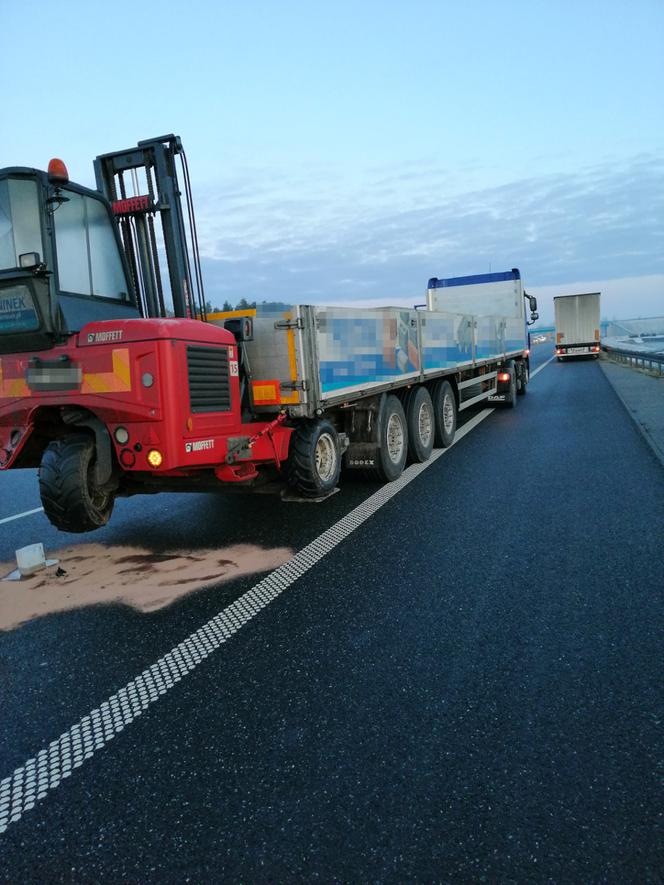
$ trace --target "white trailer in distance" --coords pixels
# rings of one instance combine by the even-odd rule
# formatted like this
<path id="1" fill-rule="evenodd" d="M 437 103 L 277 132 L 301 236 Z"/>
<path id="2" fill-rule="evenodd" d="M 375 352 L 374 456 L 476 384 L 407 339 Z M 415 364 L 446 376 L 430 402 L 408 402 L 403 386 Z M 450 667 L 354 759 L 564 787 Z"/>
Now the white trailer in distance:
<path id="1" fill-rule="evenodd" d="M 600 351 L 600 292 L 554 296 L 554 306 L 556 337 L 555 352 L 559 362 L 568 357 L 588 356 L 597 359 Z"/>

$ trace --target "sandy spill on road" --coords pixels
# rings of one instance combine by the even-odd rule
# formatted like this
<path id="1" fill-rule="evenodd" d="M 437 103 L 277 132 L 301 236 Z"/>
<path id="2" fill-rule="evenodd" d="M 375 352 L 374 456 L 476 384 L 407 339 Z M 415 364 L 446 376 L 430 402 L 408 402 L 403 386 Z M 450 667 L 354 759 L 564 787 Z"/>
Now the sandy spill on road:
<path id="1" fill-rule="evenodd" d="M 97 604 L 123 603 L 143 612 L 155 611 L 200 588 L 245 575 L 273 570 L 291 558 L 294 552 L 287 548 L 263 549 L 253 545 L 241 544 L 222 549 L 159 553 L 136 547 L 118 547 L 87 544 L 47 552 L 47 557 L 59 560 L 59 566 L 45 569 L 28 578 L 13 582 L 1 580 L 15 568 L 15 563 L 0 564 L 0 629 L 7 631 L 35 618 L 54 613 Z M 58 576 L 57 567 L 67 573 Z"/>

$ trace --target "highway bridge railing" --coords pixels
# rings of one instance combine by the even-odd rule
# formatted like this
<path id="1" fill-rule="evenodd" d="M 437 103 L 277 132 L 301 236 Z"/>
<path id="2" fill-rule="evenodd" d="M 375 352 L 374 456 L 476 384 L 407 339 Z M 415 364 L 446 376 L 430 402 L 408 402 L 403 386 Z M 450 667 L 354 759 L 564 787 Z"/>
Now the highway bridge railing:
<path id="1" fill-rule="evenodd" d="M 660 376 L 664 375 L 664 353 L 656 353 L 644 351 L 629 350 L 621 348 L 612 347 L 607 345 L 602 345 L 602 349 L 613 360 L 640 368 L 647 368 L 653 371 L 657 371 Z"/>

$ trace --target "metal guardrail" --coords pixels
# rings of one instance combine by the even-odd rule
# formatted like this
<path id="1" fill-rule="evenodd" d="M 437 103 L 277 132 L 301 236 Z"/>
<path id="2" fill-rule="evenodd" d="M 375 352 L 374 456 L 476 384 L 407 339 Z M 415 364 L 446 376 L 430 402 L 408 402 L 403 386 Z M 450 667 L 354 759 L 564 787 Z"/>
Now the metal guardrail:
<path id="1" fill-rule="evenodd" d="M 653 372 L 656 367 L 660 376 L 664 375 L 664 354 L 628 350 L 602 345 L 602 349 L 614 360 L 639 367 L 648 368 Z"/>

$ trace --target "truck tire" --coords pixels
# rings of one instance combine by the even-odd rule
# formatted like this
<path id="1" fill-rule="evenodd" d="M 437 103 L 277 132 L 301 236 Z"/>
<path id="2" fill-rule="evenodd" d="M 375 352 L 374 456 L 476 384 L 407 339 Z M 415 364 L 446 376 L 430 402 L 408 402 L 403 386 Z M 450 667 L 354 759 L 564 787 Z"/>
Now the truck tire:
<path id="1" fill-rule="evenodd" d="M 504 404 L 506 408 L 515 408 L 517 404 L 517 389 L 516 366 L 512 363 L 509 368 L 511 378 L 510 379 L 510 387 Z"/>
<path id="2" fill-rule="evenodd" d="M 73 533 L 81 533 L 95 530 L 105 525 L 111 516 L 115 497 L 114 492 L 99 488 L 95 481 L 95 445 L 93 437 L 83 434 L 75 434 L 51 441 L 44 452 L 39 470 L 40 495 L 46 516 L 57 529 Z"/>
<path id="3" fill-rule="evenodd" d="M 517 386 L 517 394 L 521 396 L 525 395 L 527 391 L 527 387 L 529 380 L 529 372 L 527 363 L 524 360 L 519 366 L 519 370 Z"/>
<path id="4" fill-rule="evenodd" d="M 457 423 L 457 404 L 453 388 L 448 380 L 440 380 L 435 384 L 432 397 L 434 413 L 435 439 L 435 445 L 440 448 L 450 447 L 454 440 Z"/>
<path id="5" fill-rule="evenodd" d="M 295 430 L 291 439 L 288 464 L 288 482 L 302 497 L 315 498 L 329 494 L 338 484 L 341 466 L 341 457 L 338 433 L 330 420 L 304 420 Z"/>
<path id="6" fill-rule="evenodd" d="M 429 392 L 426 387 L 420 385 L 412 389 L 405 404 L 408 432 L 408 452 L 411 462 L 420 463 L 426 461 L 430 458 L 433 449 L 435 433 L 433 404 Z"/>
<path id="7" fill-rule="evenodd" d="M 405 413 L 399 398 L 393 394 L 388 394 L 383 400 L 379 414 L 379 436 L 375 467 L 364 470 L 364 476 L 368 479 L 383 482 L 390 482 L 396 480 L 402 473 L 405 466 L 408 453 L 408 427 Z"/>

